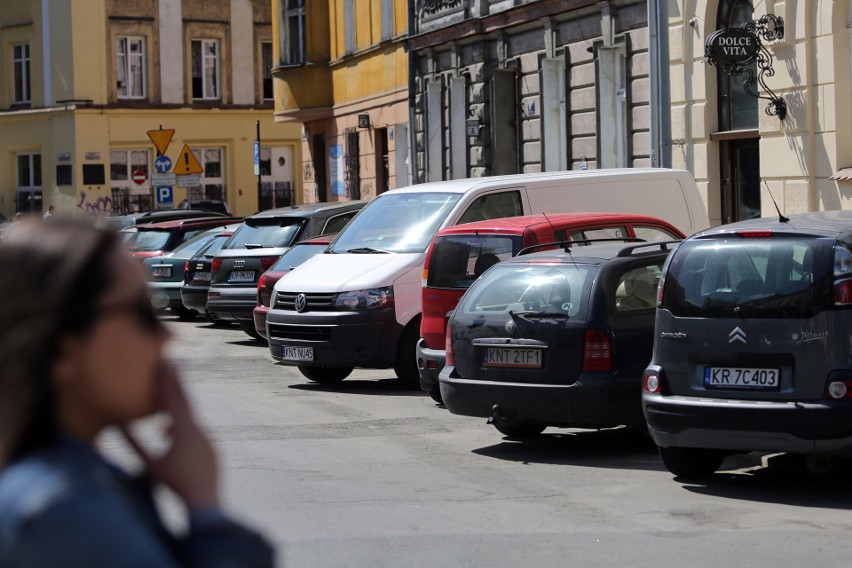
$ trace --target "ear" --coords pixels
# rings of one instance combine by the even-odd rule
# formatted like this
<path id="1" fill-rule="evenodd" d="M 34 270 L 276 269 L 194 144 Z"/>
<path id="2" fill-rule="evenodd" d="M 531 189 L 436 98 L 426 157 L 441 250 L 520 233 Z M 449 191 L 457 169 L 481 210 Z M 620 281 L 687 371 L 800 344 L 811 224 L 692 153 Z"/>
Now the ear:
<path id="1" fill-rule="evenodd" d="M 76 379 L 83 371 L 83 347 L 80 340 L 72 337 L 64 337 L 59 343 L 57 347 L 58 351 L 57 356 L 50 369 L 50 374 L 51 382 L 57 387 L 66 387 L 74 383 Z"/>

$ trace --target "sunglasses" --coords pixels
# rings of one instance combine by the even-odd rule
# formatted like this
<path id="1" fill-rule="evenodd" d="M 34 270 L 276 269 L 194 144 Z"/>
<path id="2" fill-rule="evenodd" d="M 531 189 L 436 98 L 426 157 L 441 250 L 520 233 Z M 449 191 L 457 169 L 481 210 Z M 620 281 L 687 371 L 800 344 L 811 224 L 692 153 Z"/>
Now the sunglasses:
<path id="1" fill-rule="evenodd" d="M 96 318 L 111 317 L 120 315 L 129 314 L 134 316 L 139 324 L 147 330 L 154 332 L 158 332 L 164 328 L 163 324 L 157 316 L 151 303 L 150 298 L 146 295 L 140 295 L 138 297 L 125 301 L 109 305 L 102 306 L 96 309 Z"/>

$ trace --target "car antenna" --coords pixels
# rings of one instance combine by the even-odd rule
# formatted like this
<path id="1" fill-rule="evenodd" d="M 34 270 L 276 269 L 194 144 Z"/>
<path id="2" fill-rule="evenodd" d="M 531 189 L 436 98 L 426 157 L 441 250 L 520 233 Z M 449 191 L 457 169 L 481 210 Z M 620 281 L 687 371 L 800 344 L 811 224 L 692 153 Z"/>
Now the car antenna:
<path id="1" fill-rule="evenodd" d="M 570 249 L 570 245 L 568 241 L 559 241 L 559 243 L 563 245 L 564 251 L 568 254 L 572 264 L 574 265 L 575 269 L 579 271 L 579 268 L 573 258 L 573 255 Z M 556 236 L 556 229 L 554 225 L 547 215 L 546 213 L 542 212 L 542 214 L 549 224 L 550 225 L 554 235 L 554 239 Z M 567 230 L 566 232 L 566 238 L 567 236 Z"/>
<path id="2" fill-rule="evenodd" d="M 779 218 L 779 222 L 784 223 L 789 223 L 790 219 L 784 216 L 781 212 L 772 194 L 767 182 L 763 180 L 764 185 L 765 185 L 768 192 L 778 214 Z"/>

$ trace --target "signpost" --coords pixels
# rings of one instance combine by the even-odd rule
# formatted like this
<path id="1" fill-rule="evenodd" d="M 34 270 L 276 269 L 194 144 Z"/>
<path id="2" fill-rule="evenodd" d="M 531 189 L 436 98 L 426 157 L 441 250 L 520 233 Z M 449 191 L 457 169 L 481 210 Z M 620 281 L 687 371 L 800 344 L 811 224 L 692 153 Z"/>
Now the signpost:
<path id="1" fill-rule="evenodd" d="M 163 209 L 169 209 L 173 208 L 174 202 L 173 186 L 158 186 L 156 189 L 156 199 L 157 207 Z"/>
<path id="2" fill-rule="evenodd" d="M 174 129 L 162 129 L 161 125 L 159 130 L 153 130 L 147 131 L 147 135 L 157 149 L 158 155 L 164 155 L 174 135 L 175 131 Z"/>
<path id="3" fill-rule="evenodd" d="M 147 176 L 143 170 L 135 170 L 132 174 L 132 181 L 138 185 L 144 185 L 147 180 Z"/>

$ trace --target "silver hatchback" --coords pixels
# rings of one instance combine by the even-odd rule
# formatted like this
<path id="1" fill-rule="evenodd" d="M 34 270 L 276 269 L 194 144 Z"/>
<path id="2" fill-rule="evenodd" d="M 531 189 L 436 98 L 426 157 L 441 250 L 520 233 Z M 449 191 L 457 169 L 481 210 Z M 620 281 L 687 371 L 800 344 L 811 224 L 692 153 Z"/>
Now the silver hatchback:
<path id="1" fill-rule="evenodd" d="M 807 214 L 778 219 L 757 219 L 711 229 L 690 237 L 670 256 L 664 268 L 659 290 L 653 358 L 643 377 L 643 413 L 666 468 L 680 477 L 698 477 L 714 473 L 728 453 L 754 451 L 773 451 L 803 454 L 847 454 L 852 452 L 852 244 L 852 211 Z"/>

